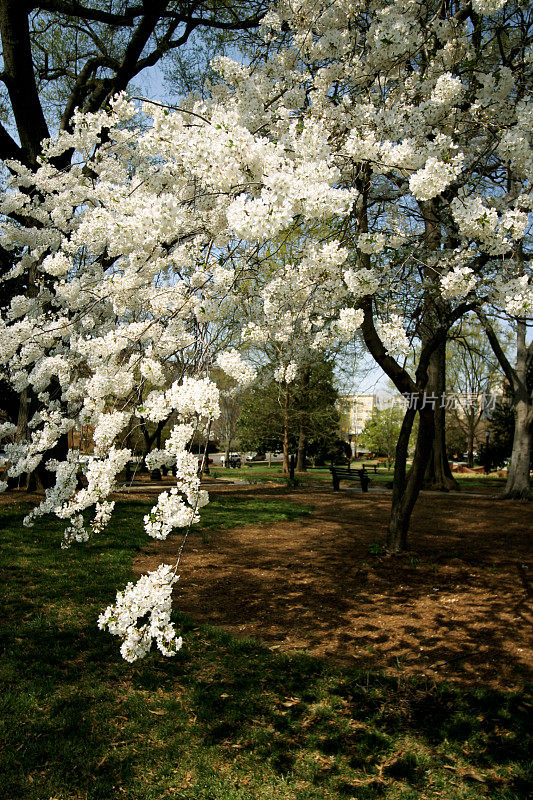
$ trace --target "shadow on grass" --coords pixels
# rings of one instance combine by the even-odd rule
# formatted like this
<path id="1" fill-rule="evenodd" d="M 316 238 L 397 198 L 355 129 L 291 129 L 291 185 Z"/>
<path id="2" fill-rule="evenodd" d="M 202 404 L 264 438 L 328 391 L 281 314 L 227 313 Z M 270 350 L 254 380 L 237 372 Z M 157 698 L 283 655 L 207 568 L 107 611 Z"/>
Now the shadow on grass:
<path id="1" fill-rule="evenodd" d="M 531 708 L 520 694 L 477 689 L 468 691 L 422 679 L 401 681 L 374 673 L 337 668 L 303 653 L 289 656 L 276 653 L 252 640 L 237 640 L 215 628 L 196 626 L 192 618 L 176 616 L 186 644 L 175 659 L 167 660 L 155 653 L 139 664 L 129 665 L 120 659 L 114 639 L 96 629 L 96 615 L 131 576 L 131 559 L 144 541 L 143 533 L 133 521 L 147 506 L 119 505 L 109 538 L 63 553 L 58 552 L 60 528 L 49 521 L 29 531 L 20 527 L 20 514 L 8 513 L 2 564 L 0 739 L 1 798 L 8 800 L 57 800 L 164 799 L 217 800 L 357 798 L 487 798 L 503 800 L 529 796 L 527 768 Z M 232 498 L 231 503 L 213 503 L 213 521 L 228 524 L 258 509 Z M 290 513 L 281 506 L 267 514 Z"/>

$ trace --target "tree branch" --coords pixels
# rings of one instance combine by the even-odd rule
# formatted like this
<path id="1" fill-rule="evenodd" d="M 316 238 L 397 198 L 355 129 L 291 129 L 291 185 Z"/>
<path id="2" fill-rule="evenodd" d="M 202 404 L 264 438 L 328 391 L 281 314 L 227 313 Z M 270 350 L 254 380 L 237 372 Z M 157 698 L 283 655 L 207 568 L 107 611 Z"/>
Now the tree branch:
<path id="1" fill-rule="evenodd" d="M 142 16 L 145 12 L 144 4 L 136 6 L 126 10 L 123 14 L 119 14 L 98 9 L 99 8 L 89 8 L 74 0 L 70 2 L 63 2 L 60 0 L 39 0 L 39 2 L 32 3 L 28 6 L 28 10 L 40 10 L 50 12 L 55 12 L 63 15 L 96 22 L 100 22 L 123 27 L 133 27 L 136 18 Z"/>
<path id="2" fill-rule="evenodd" d="M 100 90 L 93 94 L 86 110 L 94 111 L 101 107 L 109 97 L 118 92 L 125 90 L 130 80 L 137 74 L 136 69 L 142 52 L 169 2 L 169 0 L 153 1 L 145 6 L 151 8 L 143 15 L 127 46 L 121 63 L 114 77 L 103 83 Z"/>
<path id="3" fill-rule="evenodd" d="M 24 161 L 24 153 L 18 145 L 1 124 L 0 125 L 0 159 L 2 160 L 11 159 L 20 161 Z"/>
<path id="4" fill-rule="evenodd" d="M 507 358 L 502 348 L 494 330 L 484 311 L 480 308 L 476 308 L 476 314 L 480 321 L 498 361 L 510 385 L 514 389 L 518 380 L 517 374 Z"/>
<path id="5" fill-rule="evenodd" d="M 0 26 L 6 83 L 22 150 L 26 155 L 25 161 L 34 164 L 40 152 L 42 140 L 49 137 L 48 127 L 43 112 L 36 84 L 33 65 L 28 17 L 28 10 L 20 0 L 4 0 L 0 5 Z"/>

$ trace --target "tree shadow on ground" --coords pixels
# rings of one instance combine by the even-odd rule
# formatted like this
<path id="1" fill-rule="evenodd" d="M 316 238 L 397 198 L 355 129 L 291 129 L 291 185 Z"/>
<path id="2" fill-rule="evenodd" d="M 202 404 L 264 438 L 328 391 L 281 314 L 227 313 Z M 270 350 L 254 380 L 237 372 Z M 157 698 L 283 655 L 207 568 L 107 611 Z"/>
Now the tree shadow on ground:
<path id="1" fill-rule="evenodd" d="M 386 557 L 382 545 L 391 500 L 386 496 L 323 490 L 282 495 L 315 506 L 311 516 L 291 521 L 210 532 L 206 542 L 194 537 L 185 555 L 176 592 L 176 607 L 202 621 L 217 625 L 238 636 L 254 636 L 274 648 L 288 652 L 300 649 L 362 668 L 380 669 L 398 677 L 415 674 L 500 687 L 519 685 L 531 675 L 530 625 L 533 618 L 528 572 L 531 556 L 529 532 L 533 518 L 530 507 L 520 503 L 497 503 L 484 497 L 422 495 L 414 514 L 411 536 L 413 551 L 399 558 Z M 139 572 L 173 556 L 174 540 L 148 548 L 134 563 Z M 255 498 L 280 497 L 280 490 L 252 488 Z M 251 488 L 233 489 L 223 496 L 245 497 Z"/>

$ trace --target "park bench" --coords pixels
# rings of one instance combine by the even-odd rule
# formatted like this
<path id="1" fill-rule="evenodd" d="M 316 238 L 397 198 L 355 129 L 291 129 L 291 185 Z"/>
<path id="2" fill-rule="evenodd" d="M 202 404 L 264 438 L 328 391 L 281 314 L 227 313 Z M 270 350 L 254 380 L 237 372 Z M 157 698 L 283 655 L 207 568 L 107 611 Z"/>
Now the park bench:
<path id="1" fill-rule="evenodd" d="M 333 483 L 333 490 L 340 490 L 340 481 L 360 481 L 362 492 L 368 492 L 368 487 L 371 481 L 365 468 L 352 470 L 349 465 L 345 466 L 331 466 L 330 471 L 332 475 Z"/>
<path id="2" fill-rule="evenodd" d="M 363 464 L 363 470 L 368 470 L 373 469 L 374 474 L 377 474 L 377 464 L 373 464 L 367 465 Z"/>

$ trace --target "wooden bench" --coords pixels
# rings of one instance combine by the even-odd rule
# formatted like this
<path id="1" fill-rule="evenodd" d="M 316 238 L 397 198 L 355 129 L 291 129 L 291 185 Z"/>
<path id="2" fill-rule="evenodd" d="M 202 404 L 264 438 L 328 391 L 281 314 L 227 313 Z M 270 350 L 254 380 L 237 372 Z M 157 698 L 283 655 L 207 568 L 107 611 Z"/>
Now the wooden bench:
<path id="1" fill-rule="evenodd" d="M 360 481 L 362 492 L 368 492 L 368 487 L 371 481 L 365 468 L 353 470 L 349 466 L 333 466 L 329 468 L 332 475 L 333 483 L 333 490 L 340 490 L 340 481 Z"/>
<path id="2" fill-rule="evenodd" d="M 367 465 L 363 464 L 363 468 L 364 470 L 368 470 L 373 469 L 374 474 L 377 474 L 377 464 L 369 465 Z"/>

